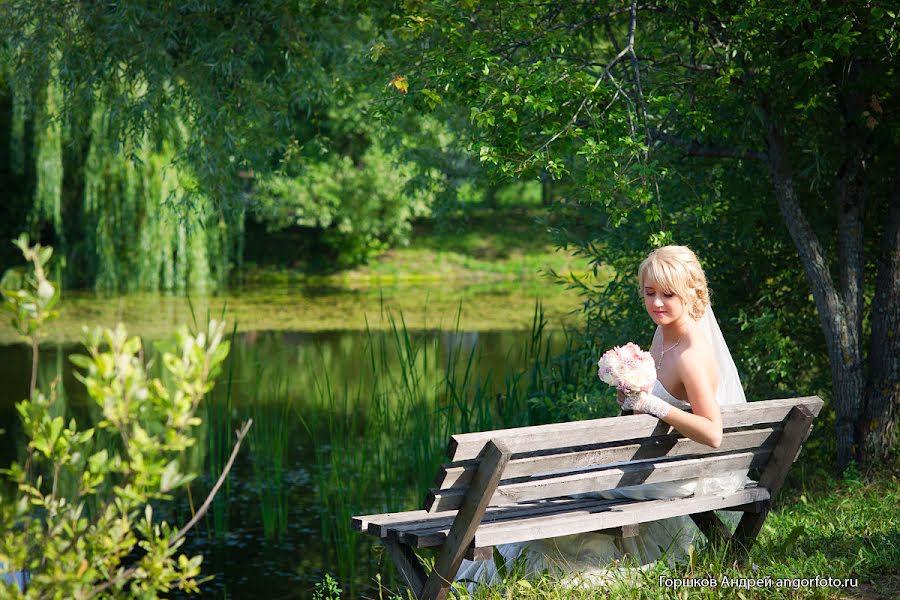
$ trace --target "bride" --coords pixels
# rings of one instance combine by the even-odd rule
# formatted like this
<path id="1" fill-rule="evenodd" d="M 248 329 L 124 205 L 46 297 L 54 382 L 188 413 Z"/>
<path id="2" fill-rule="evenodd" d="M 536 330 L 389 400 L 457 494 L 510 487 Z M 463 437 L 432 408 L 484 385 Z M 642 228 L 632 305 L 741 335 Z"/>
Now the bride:
<path id="1" fill-rule="evenodd" d="M 657 378 L 651 391 L 619 396 L 618 400 L 623 409 L 654 415 L 694 441 L 716 448 L 721 444 L 723 429 L 719 407 L 746 402 L 735 365 L 713 314 L 705 275 L 695 254 L 685 246 L 666 246 L 653 251 L 641 264 L 638 273 L 639 289 L 646 311 L 657 326 L 650 350 L 657 368 Z M 622 574 L 614 565 L 627 556 L 645 568 L 665 555 L 670 562 L 687 554 L 688 548 L 701 534 L 690 518 L 683 516 L 641 524 L 638 535 L 625 539 L 595 532 L 500 546 L 498 550 L 509 567 L 517 562 L 524 566 L 525 576 L 555 570 L 574 583 L 601 583 Z M 730 493 L 742 488 L 746 481 L 747 469 L 713 476 L 620 488 L 598 492 L 590 495 L 608 498 L 654 499 L 684 497 L 694 494 Z M 500 579 L 494 560 L 472 561 L 465 560 L 455 578 L 473 590 L 475 583 L 494 583 Z"/>

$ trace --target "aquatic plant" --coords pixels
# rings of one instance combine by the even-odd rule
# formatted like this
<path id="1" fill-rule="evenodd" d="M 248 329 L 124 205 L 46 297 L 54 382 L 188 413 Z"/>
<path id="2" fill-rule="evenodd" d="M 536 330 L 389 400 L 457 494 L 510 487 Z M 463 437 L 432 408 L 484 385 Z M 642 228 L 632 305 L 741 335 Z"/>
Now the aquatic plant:
<path id="1" fill-rule="evenodd" d="M 222 475 L 192 519 L 179 528 L 159 516 L 157 507 L 196 476 L 183 466 L 182 454 L 193 446 L 198 407 L 212 387 L 229 349 L 222 322 L 211 321 L 206 329 L 195 335 L 182 327 L 174 341 L 160 347 L 161 361 L 172 385 L 149 375 L 140 338 L 129 337 L 124 327 L 88 332 L 85 353 L 71 358 L 80 371 L 77 375 L 103 418 L 89 429 L 56 413 L 57 381 L 52 382 L 47 393 L 37 387 L 37 353 L 34 357 L 29 398 L 16 405 L 28 441 L 25 460 L 1 471 L 9 486 L 0 487 L 0 583 L 0 595 L 31 598 L 45 597 L 101 598 L 127 594 L 148 598 L 177 589 L 189 592 L 199 591 L 201 555 L 189 557 L 179 552 L 187 533 L 203 517 L 230 469 L 251 421 L 242 427 Z M 46 276 L 53 249 L 30 244 L 26 235 L 15 241 L 31 267 L 6 273 L 0 286 L 5 306 L 19 334 L 37 350 L 42 326 L 54 316 L 59 293 Z"/>

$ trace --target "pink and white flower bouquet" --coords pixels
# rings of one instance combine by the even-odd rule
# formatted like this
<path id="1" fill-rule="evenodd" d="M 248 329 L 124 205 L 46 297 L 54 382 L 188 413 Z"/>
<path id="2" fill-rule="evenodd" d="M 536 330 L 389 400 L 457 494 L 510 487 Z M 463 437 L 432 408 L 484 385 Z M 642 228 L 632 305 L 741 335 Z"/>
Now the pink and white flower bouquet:
<path id="1" fill-rule="evenodd" d="M 656 373 L 655 362 L 650 353 L 642 350 L 637 344 L 630 342 L 623 346 L 617 346 L 605 352 L 598 362 L 598 377 L 604 382 L 621 390 L 626 393 L 642 391 L 649 391 L 653 386 L 656 379 Z"/>

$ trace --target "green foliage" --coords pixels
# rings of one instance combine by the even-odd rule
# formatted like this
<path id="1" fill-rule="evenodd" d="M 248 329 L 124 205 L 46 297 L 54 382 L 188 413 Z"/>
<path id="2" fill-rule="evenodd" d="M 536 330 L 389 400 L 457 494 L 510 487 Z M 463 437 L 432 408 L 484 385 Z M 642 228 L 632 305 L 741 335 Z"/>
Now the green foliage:
<path id="1" fill-rule="evenodd" d="M 313 594 L 313 600 L 340 600 L 342 591 L 338 583 L 331 575 L 326 573 L 324 579 L 316 584 L 314 593 Z"/>
<path id="2" fill-rule="evenodd" d="M 48 279 L 47 270 L 53 251 L 52 247 L 45 247 L 38 244 L 31 246 L 27 234 L 23 234 L 13 242 L 21 251 L 26 261 L 31 262 L 31 269 L 11 269 L 5 272 L 0 283 L 0 288 L 4 301 L 3 309 L 12 317 L 12 325 L 25 340 L 32 341 L 38 338 L 42 327 L 48 322 L 58 317 L 58 312 L 54 309 L 59 300 L 59 291 Z"/>
<path id="3" fill-rule="evenodd" d="M 224 324 L 211 321 L 207 330 L 194 335 L 181 328 L 174 341 L 161 348 L 165 380 L 150 375 L 140 338 L 129 337 L 123 327 L 88 332 L 85 354 L 71 358 L 99 417 L 93 427 L 85 427 L 72 418 L 65 420 L 54 380 L 48 392 L 33 389 L 31 398 L 16 405 L 28 443 L 24 463 L 15 462 L 2 472 L 9 485 L 4 487 L 0 511 L 0 572 L 26 578 L 24 586 L 4 580 L 0 585 L 4 597 L 40 598 L 49 595 L 72 598 L 115 597 L 124 594 L 150 599 L 173 590 L 199 592 L 201 556 L 188 557 L 178 551 L 190 526 L 178 530 L 161 515 L 160 506 L 195 476 L 183 468 L 183 454 L 194 445 L 198 406 L 210 391 L 228 353 L 229 343 L 223 340 Z M 44 277 L 52 249 L 29 245 L 25 235 L 16 241 L 32 269 L 7 274 L 2 283 L 5 306 L 23 336 L 34 339 L 52 314 L 59 294 Z"/>
<path id="4" fill-rule="evenodd" d="M 892 156 L 900 130 L 897 112 L 884 108 L 899 83 L 891 59 L 900 43 L 889 3 L 836 2 L 783 4 L 702 2 L 656 3 L 611 2 L 599 11 L 588 3 L 529 4 L 513 1 L 478 3 L 461 1 L 409 3 L 379 43 L 378 61 L 407 84 L 405 91 L 390 86 L 384 89 L 385 115 L 442 113 L 451 105 L 468 114 L 467 127 L 457 129 L 495 178 L 553 179 L 554 197 L 545 223 L 561 247 L 574 250 L 594 268 L 609 267 L 615 277 L 598 283 L 569 281 L 583 292 L 587 330 L 582 346 L 607 346 L 625 339 L 648 340 L 645 315 L 633 294 L 637 266 L 650 248 L 671 242 L 692 246 L 707 269 L 717 313 L 736 355 L 751 396 L 801 389 L 828 395 L 829 371 L 819 318 L 804 289 L 798 250 L 803 244 L 771 221 L 779 213 L 767 160 L 767 124 L 773 123 L 784 132 L 800 204 L 829 261 L 843 269 L 837 246 L 839 179 L 854 151 L 844 141 L 865 140 L 867 198 L 864 250 L 872 257 L 885 221 L 894 168 Z M 876 262 L 866 262 L 866 280 L 872 282 Z"/>
<path id="5" fill-rule="evenodd" d="M 334 252 L 336 267 L 345 267 L 367 262 L 372 257 L 394 246 L 408 244 L 412 218 L 429 215 L 433 194 L 426 190 L 409 190 L 408 185 L 413 176 L 413 167 L 374 143 L 357 160 L 345 155 L 332 156 L 311 164 L 296 177 L 272 176 L 261 180 L 254 193 L 256 201 L 256 214 L 273 229 L 294 225 L 324 229 L 324 243 Z"/>
<path id="6" fill-rule="evenodd" d="M 61 210 L 63 179 L 62 138 L 62 126 L 59 113 L 62 95 L 59 85 L 56 69 L 52 67 L 41 95 L 43 101 L 38 110 L 34 122 L 34 155 L 36 180 L 33 211 L 31 216 L 33 227 L 42 222 L 50 224 L 59 236 L 62 232 L 62 214 Z"/>
<path id="7" fill-rule="evenodd" d="M 334 74 L 328 69 L 341 63 L 373 25 L 360 12 L 367 4 L 351 0 L 336 2 L 297 2 L 278 0 L 262 3 L 235 3 L 228 0 L 148 3 L 136 0 L 107 4 L 77 4 L 52 0 L 40 3 L 6 2 L 0 5 L 0 39 L 4 40 L 17 90 L 32 90 L 46 77 L 51 57 L 57 57 L 61 88 L 67 91 L 63 109 L 65 114 L 89 113 L 96 94 L 108 112 L 113 140 L 139 145 L 147 131 L 163 131 L 187 122 L 193 133 L 183 153 L 203 186 L 216 203 L 231 204 L 239 199 L 241 184 L 235 173 L 240 169 L 268 173 L 282 153 L 295 142 L 307 143 L 306 127 L 316 129 L 316 123 L 301 124 L 331 94 Z"/>

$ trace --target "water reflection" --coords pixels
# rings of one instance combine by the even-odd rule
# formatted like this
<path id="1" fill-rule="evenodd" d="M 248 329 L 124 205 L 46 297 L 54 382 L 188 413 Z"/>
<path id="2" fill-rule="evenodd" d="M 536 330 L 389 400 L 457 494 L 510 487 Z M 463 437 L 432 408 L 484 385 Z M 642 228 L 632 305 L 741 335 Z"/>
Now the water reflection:
<path id="1" fill-rule="evenodd" d="M 191 495 L 180 497 L 169 517 L 183 523 L 202 501 L 230 451 L 234 428 L 251 416 L 255 424 L 230 477 L 210 511 L 187 541 L 186 552 L 205 554 L 204 572 L 216 577 L 204 587 L 206 597 L 311 598 L 314 585 L 329 571 L 355 597 L 369 589 L 377 571 L 391 578 L 394 568 L 381 564 L 369 538 L 350 531 L 350 514 L 415 508 L 422 503 L 449 433 L 527 423 L 527 392 L 517 375 L 546 349 L 561 350 L 563 335 L 547 334 L 535 344 L 531 331 L 409 331 L 400 326 L 388 331 L 252 331 L 235 335 L 227 369 L 202 409 L 197 444 L 184 459 L 203 474 L 191 487 Z M 0 447 L 4 464 L 21 454 L 24 443 L 13 405 L 27 394 L 30 353 L 24 345 L 0 346 L 0 375 L 6 384 L 0 403 L 0 428 L 7 430 Z M 87 427 L 96 419 L 81 385 L 74 380 L 68 356 L 79 349 L 75 344 L 50 344 L 43 349 L 39 375 L 42 388 L 59 376 L 65 409 Z"/>

